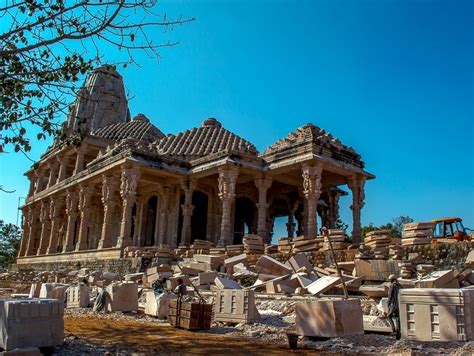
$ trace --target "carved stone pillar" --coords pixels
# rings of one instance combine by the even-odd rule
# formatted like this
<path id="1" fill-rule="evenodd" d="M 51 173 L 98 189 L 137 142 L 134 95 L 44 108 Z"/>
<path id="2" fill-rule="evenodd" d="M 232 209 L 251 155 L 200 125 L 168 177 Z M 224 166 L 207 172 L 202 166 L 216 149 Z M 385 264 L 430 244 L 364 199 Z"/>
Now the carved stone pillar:
<path id="1" fill-rule="evenodd" d="M 132 243 L 131 229 L 132 223 L 132 209 L 136 199 L 136 193 L 138 182 L 141 172 L 137 169 L 130 169 L 122 168 L 120 193 L 123 200 L 121 225 L 120 230 L 120 235 L 117 241 L 117 247 L 123 247 L 130 246 Z"/>
<path id="2" fill-rule="evenodd" d="M 57 183 L 58 183 L 66 178 L 66 172 L 69 159 L 69 157 L 67 156 L 60 156 L 62 157 L 57 157 L 57 158 L 59 165 L 59 171 L 56 184 Z"/>
<path id="3" fill-rule="evenodd" d="M 41 203 L 40 218 L 40 222 L 42 226 L 39 246 L 37 251 L 37 255 L 42 255 L 46 253 L 46 250 L 49 243 L 50 232 L 50 228 L 51 222 L 49 218 L 49 202 L 44 199 Z"/>
<path id="4" fill-rule="evenodd" d="M 258 202 L 256 205 L 258 210 L 257 225 L 257 234 L 262 237 L 264 241 L 268 238 L 267 223 L 267 210 L 269 206 L 267 202 L 267 192 L 269 188 L 270 188 L 272 184 L 272 180 L 268 178 L 259 178 L 254 181 L 256 186 L 258 190 L 259 196 Z"/>
<path id="5" fill-rule="evenodd" d="M 50 160 L 47 164 L 50 170 L 49 175 L 48 183 L 47 184 L 47 188 L 49 188 L 56 184 L 57 178 L 58 163 L 54 160 Z"/>
<path id="6" fill-rule="evenodd" d="M 45 174 L 44 170 L 38 170 L 35 172 L 36 176 L 36 181 L 35 194 L 36 194 L 42 191 L 44 183 L 43 182 L 44 172 Z"/>
<path id="7" fill-rule="evenodd" d="M 116 206 L 116 202 L 114 198 L 116 183 L 116 179 L 111 176 L 102 175 L 102 195 L 101 199 L 104 206 L 104 214 L 102 227 L 101 238 L 98 244 L 98 249 L 108 248 L 112 247 L 112 238 L 111 234 L 112 230 L 112 220 L 114 211 Z"/>
<path id="8" fill-rule="evenodd" d="M 295 228 L 295 219 L 294 215 L 297 208 L 297 204 L 292 204 L 294 205 L 290 205 L 290 209 L 289 210 L 287 227 L 288 237 L 294 238 Z"/>
<path id="9" fill-rule="evenodd" d="M 165 237 L 167 225 L 167 216 L 170 214 L 169 205 L 171 190 L 169 187 L 164 187 L 162 190 L 161 195 L 160 214 L 159 229 L 158 240 L 159 244 L 169 243 L 167 242 L 169 241 L 165 241 Z"/>
<path id="10" fill-rule="evenodd" d="M 218 184 L 219 193 L 218 195 L 222 202 L 222 211 L 221 226 L 220 237 L 218 242 L 218 246 L 224 246 L 232 244 L 233 238 L 231 229 L 232 225 L 231 215 L 232 209 L 232 204 L 235 198 L 235 192 L 236 182 L 238 175 L 238 168 L 235 167 L 227 170 L 219 169 Z"/>
<path id="11" fill-rule="evenodd" d="M 36 207 L 30 206 L 29 209 L 27 221 L 28 227 L 28 233 L 26 249 L 24 257 L 25 256 L 30 256 L 34 254 L 34 247 L 36 235 L 37 227 L 37 216 L 38 212 Z"/>
<path id="12" fill-rule="evenodd" d="M 28 221 L 30 212 L 30 206 L 25 209 L 24 207 L 22 212 L 23 216 L 23 229 L 22 237 L 21 239 L 17 257 L 22 257 L 25 255 L 28 243 L 29 227 Z"/>
<path id="13" fill-rule="evenodd" d="M 75 224 L 78 214 L 78 196 L 77 192 L 67 190 L 66 195 L 66 207 L 67 223 L 66 238 L 65 243 L 63 247 L 63 252 L 73 251 L 75 246 L 74 245 Z"/>
<path id="14" fill-rule="evenodd" d="M 61 222 L 60 216 L 60 212 L 62 207 L 62 203 L 63 199 L 61 198 L 50 198 L 49 215 L 51 222 L 51 227 L 49 243 L 46 253 L 49 254 L 56 253 L 58 244 L 58 235 Z"/>
<path id="15" fill-rule="evenodd" d="M 191 220 L 194 208 L 192 204 L 192 198 L 193 192 L 195 188 L 195 183 L 192 181 L 181 181 L 181 187 L 185 194 L 184 203 L 181 207 L 183 216 L 183 223 L 181 233 L 181 238 L 180 245 L 185 246 L 189 246 L 191 242 L 191 233 L 192 235 L 191 226 Z"/>
<path id="16" fill-rule="evenodd" d="M 75 168 L 73 174 L 74 175 L 80 172 L 84 169 L 84 155 L 86 150 L 86 146 L 84 144 L 79 147 L 75 149 L 76 155 L 76 159 Z"/>
<path id="17" fill-rule="evenodd" d="M 88 231 L 90 226 L 91 198 L 93 188 L 86 186 L 81 186 L 79 192 L 79 209 L 81 218 L 78 237 L 78 240 L 76 244 L 75 250 L 79 251 L 87 249 L 88 244 L 87 243 Z"/>
<path id="18" fill-rule="evenodd" d="M 133 236 L 133 246 L 140 246 L 139 241 L 141 235 L 141 229 L 143 209 L 143 205 L 144 205 L 142 197 L 138 197 L 136 200 L 137 209 L 134 221 L 134 227 L 135 225 Z"/>
<path id="19" fill-rule="evenodd" d="M 353 229 L 352 234 L 354 243 L 358 243 L 361 242 L 361 210 L 364 206 L 365 192 L 364 193 L 365 178 L 362 176 L 355 176 L 348 179 L 348 185 L 352 192 L 352 204 L 350 207 L 352 211 L 353 219 Z"/>
<path id="20" fill-rule="evenodd" d="M 303 192 L 306 198 L 307 202 L 308 213 L 307 218 L 307 228 L 306 235 L 311 239 L 317 238 L 317 222 L 316 218 L 317 210 L 317 203 L 319 199 L 321 193 L 322 183 L 321 184 L 322 176 L 322 166 L 313 166 L 303 165 L 302 172 L 303 170 Z"/>
<path id="21" fill-rule="evenodd" d="M 35 187 L 37 179 L 35 174 L 33 174 L 29 173 L 27 176 L 30 182 L 28 196 L 28 198 L 33 196 L 35 192 Z"/>
<path id="22" fill-rule="evenodd" d="M 328 212 L 329 228 L 333 229 L 334 228 L 336 227 L 337 222 L 339 218 L 339 207 L 338 203 L 339 199 L 339 193 L 336 191 L 329 191 L 328 196 Z"/>

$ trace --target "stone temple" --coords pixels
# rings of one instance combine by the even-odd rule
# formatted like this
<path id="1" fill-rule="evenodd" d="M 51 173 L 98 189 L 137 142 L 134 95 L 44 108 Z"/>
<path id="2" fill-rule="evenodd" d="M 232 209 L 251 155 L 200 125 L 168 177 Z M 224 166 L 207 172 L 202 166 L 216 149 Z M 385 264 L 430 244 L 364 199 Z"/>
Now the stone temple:
<path id="1" fill-rule="evenodd" d="M 268 242 L 272 240 L 274 220 L 279 217 L 287 217 L 288 237 L 303 235 L 314 239 L 318 233 L 318 223 L 330 228 L 334 227 L 338 219 L 338 198 L 348 193 L 338 187 L 347 185 L 352 194 L 353 240 L 360 241 L 360 216 L 364 201 L 364 183 L 375 176 L 365 171 L 360 155 L 325 131 L 312 124 L 301 126 L 259 153 L 253 144 L 229 131 L 217 119 L 207 118 L 199 126 L 177 134 L 165 134 L 141 114 L 131 118 L 122 78 L 112 67 L 104 66 L 96 70 L 89 76 L 70 109 L 65 128 L 70 135 L 80 136 L 80 144 L 74 146 L 56 141 L 26 174 L 30 181 L 29 193 L 23 211 L 24 232 L 17 261 L 21 264 L 57 262 L 86 259 L 120 259 L 126 246 L 189 246 L 196 239 L 211 241 L 216 246 L 240 244 L 245 233 L 259 234 Z"/>

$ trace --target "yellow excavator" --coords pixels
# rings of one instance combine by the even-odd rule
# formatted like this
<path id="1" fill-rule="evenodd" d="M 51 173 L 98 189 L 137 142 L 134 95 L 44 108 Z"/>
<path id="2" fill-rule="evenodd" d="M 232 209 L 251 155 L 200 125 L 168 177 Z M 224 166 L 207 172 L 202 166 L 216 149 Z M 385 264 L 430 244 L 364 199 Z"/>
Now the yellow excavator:
<path id="1" fill-rule="evenodd" d="M 454 239 L 458 241 L 471 241 L 473 230 L 468 228 L 465 228 L 462 223 L 462 219 L 458 217 L 452 217 L 450 218 L 446 218 L 434 219 L 431 221 L 435 224 L 433 230 L 433 240 L 442 239 Z"/>

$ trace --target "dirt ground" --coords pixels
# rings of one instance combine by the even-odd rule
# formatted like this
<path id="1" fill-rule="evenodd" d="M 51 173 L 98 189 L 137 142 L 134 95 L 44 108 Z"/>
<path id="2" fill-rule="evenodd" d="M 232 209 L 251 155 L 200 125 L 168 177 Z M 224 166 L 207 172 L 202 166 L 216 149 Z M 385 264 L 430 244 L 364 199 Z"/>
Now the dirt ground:
<path id="1" fill-rule="evenodd" d="M 105 314 L 95 314 L 88 310 L 77 311 L 67 310 L 65 316 L 65 344 L 53 352 L 62 355 L 93 354 L 118 354 L 122 355 L 141 354 L 157 354 L 176 355 L 180 354 L 211 355 L 274 355 L 292 354 L 313 355 L 379 355 L 383 354 L 400 355 L 474 355 L 474 342 L 416 342 L 405 340 L 398 341 L 391 335 L 368 334 L 323 340 L 312 340 L 300 337 L 297 350 L 289 350 L 285 332 L 290 330 L 285 327 L 272 327 L 258 322 L 251 324 L 238 326 L 213 326 L 209 331 L 191 332 L 171 327 L 168 323 L 136 313 L 126 314 L 117 313 Z"/>
<path id="2" fill-rule="evenodd" d="M 258 355 L 270 354 L 283 355 L 288 353 L 288 348 L 283 346 L 274 346 L 250 339 L 240 338 L 206 332 L 192 332 L 174 328 L 166 323 L 130 319 L 134 317 L 113 318 L 109 315 L 100 314 L 88 315 L 77 315 L 65 314 L 65 345 L 55 351 L 61 354 L 98 353 L 116 353 L 127 354 L 131 353 L 162 354 L 187 354 L 204 355 L 208 354 L 221 355 L 228 353 L 235 355 L 243 355 L 247 354 Z M 309 354 L 309 350 L 299 350 L 301 354 Z"/>

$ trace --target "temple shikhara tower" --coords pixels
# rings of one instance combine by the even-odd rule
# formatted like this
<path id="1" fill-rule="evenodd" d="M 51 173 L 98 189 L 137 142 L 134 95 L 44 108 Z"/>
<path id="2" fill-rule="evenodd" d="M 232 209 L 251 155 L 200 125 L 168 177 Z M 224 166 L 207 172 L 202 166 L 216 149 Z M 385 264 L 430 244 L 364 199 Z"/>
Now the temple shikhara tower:
<path id="1" fill-rule="evenodd" d="M 198 126 L 177 134 L 165 134 L 143 114 L 131 118 L 122 78 L 112 67 L 105 66 L 93 71 L 72 106 L 64 128 L 71 135 L 81 137 L 78 146 L 55 142 L 26 174 L 31 182 L 27 200 L 23 208 L 24 235 L 21 243 L 17 264 L 42 263 L 89 259 L 120 259 L 126 246 L 158 246 L 163 243 L 173 247 L 192 244 L 195 239 L 211 241 L 216 247 L 241 243 L 245 233 L 259 234 L 269 243 L 272 238 L 275 218 L 287 217 L 287 237 L 304 235 L 315 239 L 321 226 L 334 227 L 339 217 L 338 198 L 351 192 L 354 241 L 359 241 L 361 209 L 364 205 L 364 188 L 366 180 L 375 178 L 365 171 L 360 155 L 327 132 L 311 124 L 301 126 L 260 153 L 253 144 L 225 129 L 224 124 L 210 117 Z M 340 186 L 348 186 L 347 192 Z"/>

